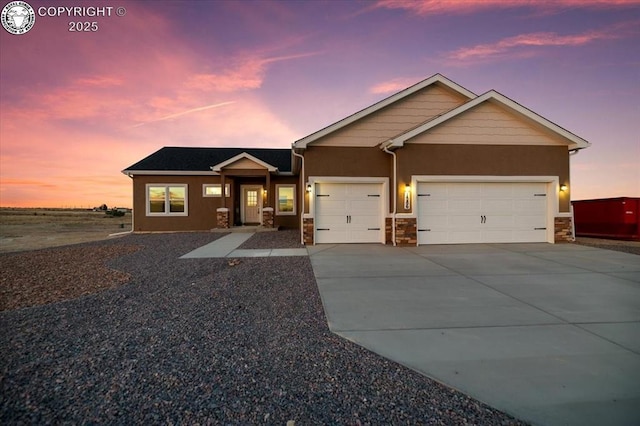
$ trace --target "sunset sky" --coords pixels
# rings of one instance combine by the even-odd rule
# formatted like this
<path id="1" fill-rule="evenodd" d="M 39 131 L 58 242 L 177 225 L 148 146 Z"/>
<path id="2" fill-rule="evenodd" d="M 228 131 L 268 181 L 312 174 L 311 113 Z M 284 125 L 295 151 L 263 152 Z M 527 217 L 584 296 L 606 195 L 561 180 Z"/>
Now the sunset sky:
<path id="1" fill-rule="evenodd" d="M 55 207 L 131 206 L 131 179 L 119 172 L 163 146 L 290 148 L 291 143 L 438 72 L 479 95 L 492 88 L 594 144 L 571 158 L 573 199 L 640 195 L 640 0 L 462 0 L 294 1 L 27 1 L 33 8 L 56 16 L 36 16 L 35 26 L 26 34 L 14 35 L 0 27 L 0 206 Z M 111 16 L 70 17 L 48 8 L 62 6 L 111 6 Z M 70 22 L 96 21 L 96 32 L 69 32 Z M 124 7 L 124 16 L 116 16 L 117 7 Z"/>

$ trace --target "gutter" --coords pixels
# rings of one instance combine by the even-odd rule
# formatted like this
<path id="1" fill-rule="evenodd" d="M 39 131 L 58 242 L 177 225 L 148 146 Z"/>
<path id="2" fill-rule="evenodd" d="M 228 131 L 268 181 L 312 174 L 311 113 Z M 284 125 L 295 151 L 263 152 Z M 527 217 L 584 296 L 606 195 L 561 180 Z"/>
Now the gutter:
<path id="1" fill-rule="evenodd" d="M 382 150 L 386 153 L 391 155 L 393 158 L 393 199 L 392 222 L 392 240 L 393 246 L 396 246 L 396 224 L 397 202 L 397 186 L 396 182 L 397 178 L 396 172 L 397 168 L 397 159 L 396 155 L 393 151 L 389 151 L 387 148 L 393 144 L 393 140 L 390 140 L 388 144 L 382 146 Z"/>
<path id="2" fill-rule="evenodd" d="M 292 144 L 292 154 L 297 157 L 301 159 L 300 189 L 301 193 L 301 199 L 300 206 L 301 204 L 300 215 L 300 232 L 301 244 L 304 245 L 304 220 L 303 215 L 304 217 L 305 197 L 305 191 L 304 178 L 305 180 L 304 171 L 304 156 L 295 152 L 294 144 Z"/>

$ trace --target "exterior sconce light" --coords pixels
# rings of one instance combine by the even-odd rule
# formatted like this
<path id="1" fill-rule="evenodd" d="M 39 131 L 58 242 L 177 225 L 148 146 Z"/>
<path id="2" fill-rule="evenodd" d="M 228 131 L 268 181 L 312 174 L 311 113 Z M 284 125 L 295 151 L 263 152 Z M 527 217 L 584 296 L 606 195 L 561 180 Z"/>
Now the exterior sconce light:
<path id="1" fill-rule="evenodd" d="M 563 192 L 567 191 L 568 187 L 566 184 L 561 184 L 560 187 L 560 191 Z"/>
<path id="2" fill-rule="evenodd" d="M 411 188 L 410 184 L 406 184 L 405 186 L 404 195 L 404 208 L 405 210 L 409 210 L 411 206 Z"/>
<path id="3" fill-rule="evenodd" d="M 311 193 L 312 189 L 312 188 L 311 184 L 307 184 L 306 187 L 306 191 L 307 193 Z"/>

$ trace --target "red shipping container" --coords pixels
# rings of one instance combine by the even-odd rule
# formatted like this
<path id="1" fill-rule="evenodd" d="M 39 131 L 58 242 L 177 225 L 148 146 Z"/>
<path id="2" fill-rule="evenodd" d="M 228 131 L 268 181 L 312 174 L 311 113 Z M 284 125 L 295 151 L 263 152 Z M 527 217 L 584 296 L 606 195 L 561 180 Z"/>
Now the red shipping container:
<path id="1" fill-rule="evenodd" d="M 618 198 L 598 199 L 573 201 L 575 232 L 576 236 L 593 237 L 619 239 L 640 241 L 640 198 L 628 197 L 622 197 Z"/>

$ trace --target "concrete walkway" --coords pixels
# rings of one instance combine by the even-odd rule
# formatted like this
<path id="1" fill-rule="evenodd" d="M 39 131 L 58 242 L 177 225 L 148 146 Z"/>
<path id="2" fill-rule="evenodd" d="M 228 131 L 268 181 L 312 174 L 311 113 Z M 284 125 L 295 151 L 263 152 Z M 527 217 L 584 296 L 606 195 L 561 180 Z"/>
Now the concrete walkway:
<path id="1" fill-rule="evenodd" d="M 568 244 L 487 244 L 396 248 L 379 245 L 319 245 L 308 248 L 330 329 L 334 332 L 367 348 L 468 394 L 518 418 L 541 425 L 640 425 L 640 256 Z"/>
<path id="2" fill-rule="evenodd" d="M 244 233 L 231 233 L 186 254 L 180 257 L 181 259 L 192 258 L 220 258 L 229 257 L 233 258 L 242 257 L 267 257 L 290 256 L 308 256 L 307 250 L 303 248 L 277 249 L 237 249 L 255 233 L 246 232 Z"/>

